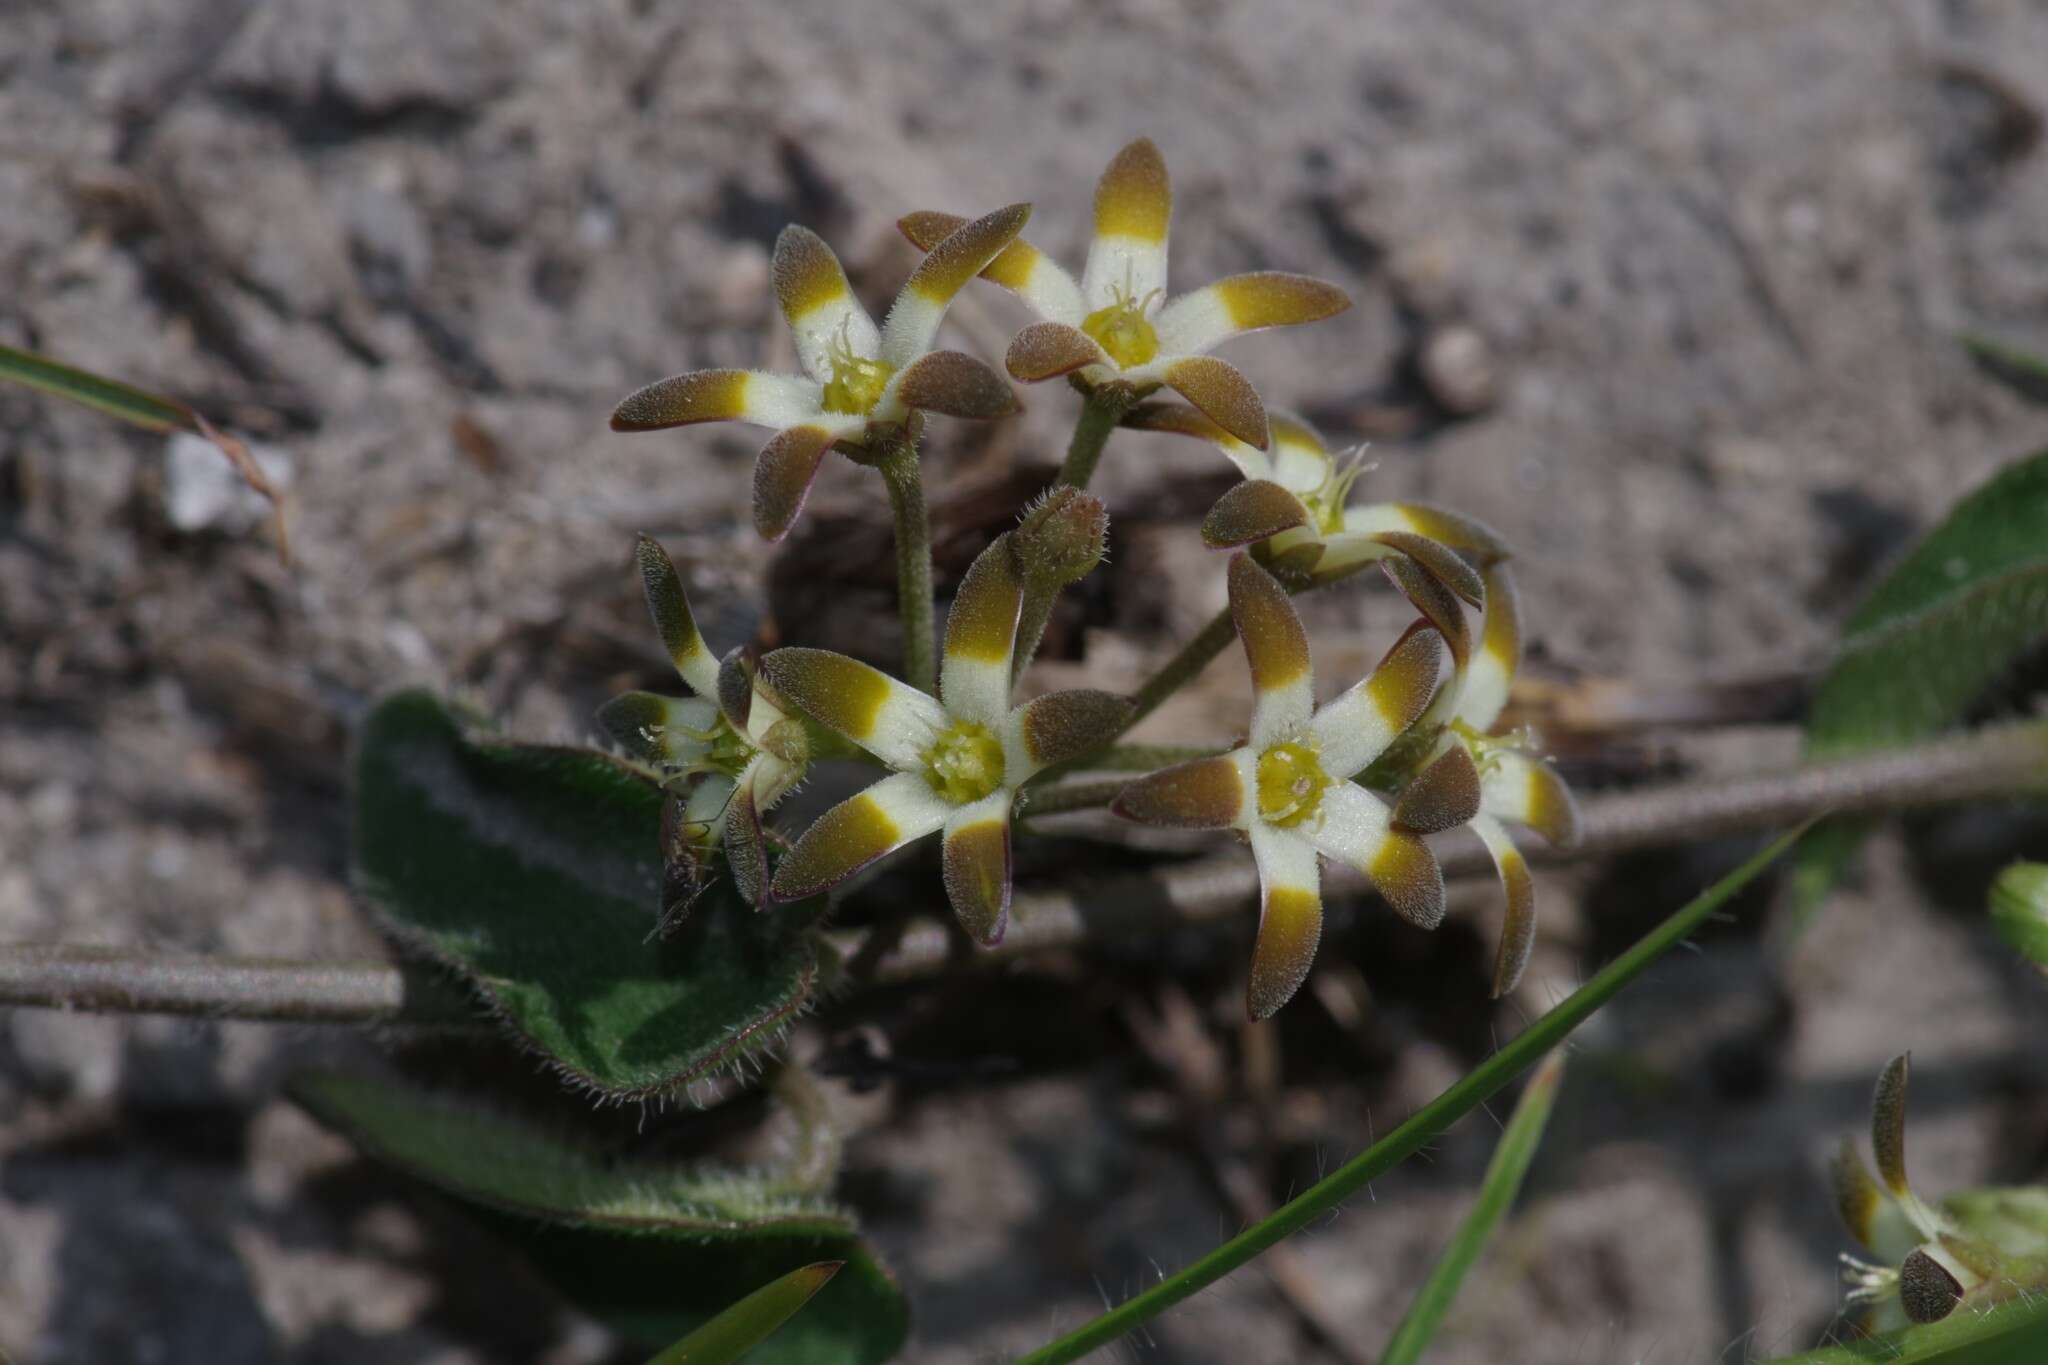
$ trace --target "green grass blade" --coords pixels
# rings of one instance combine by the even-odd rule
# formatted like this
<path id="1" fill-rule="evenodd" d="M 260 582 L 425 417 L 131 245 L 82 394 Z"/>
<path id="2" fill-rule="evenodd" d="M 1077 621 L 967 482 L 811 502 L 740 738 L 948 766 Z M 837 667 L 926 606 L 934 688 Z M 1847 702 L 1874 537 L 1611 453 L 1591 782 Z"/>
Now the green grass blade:
<path id="1" fill-rule="evenodd" d="M 1016 1365 L 1057 1365 L 1078 1359 L 1129 1332 L 1243 1265 L 1295 1232 L 1317 1220 L 1422 1147 L 1519 1076 L 1660 957 L 1699 928 L 1704 921 L 1780 856 L 1803 832 L 1804 826 L 1778 839 L 1678 911 L 1574 993 L 1389 1134 L 1310 1189 L 1210 1253 L 1073 1332 L 1019 1359 Z"/>
<path id="2" fill-rule="evenodd" d="M 194 411 L 182 403 L 15 348 L 0 345 L 0 377 L 87 406 L 137 426 L 157 432 L 180 430 L 201 433 L 201 426 Z"/>
<path id="3" fill-rule="evenodd" d="M 1978 1311 L 1960 1310 L 1939 1322 L 1774 1360 L 1769 1365 L 1917 1365 L 2039 1365 L 2048 1359 L 2048 1296 L 2038 1295 Z"/>
<path id="4" fill-rule="evenodd" d="M 845 1262 L 825 1261 L 804 1266 L 758 1289 L 652 1359 L 648 1365 L 731 1365 L 764 1340 L 807 1303 L 841 1269 Z"/>
<path id="5" fill-rule="evenodd" d="M 1973 361 L 1986 373 L 2006 384 L 2022 396 L 2036 402 L 2048 403 L 2048 357 L 1987 333 L 1971 331 L 1960 334 L 1959 340 Z"/>
<path id="6" fill-rule="evenodd" d="M 1381 1356 L 1380 1365 L 1414 1365 L 1422 1359 L 1464 1279 L 1515 1198 L 1542 1139 L 1563 1072 L 1564 1053 L 1552 1052 L 1524 1090 L 1487 1168 L 1477 1202 L 1437 1262 Z"/>

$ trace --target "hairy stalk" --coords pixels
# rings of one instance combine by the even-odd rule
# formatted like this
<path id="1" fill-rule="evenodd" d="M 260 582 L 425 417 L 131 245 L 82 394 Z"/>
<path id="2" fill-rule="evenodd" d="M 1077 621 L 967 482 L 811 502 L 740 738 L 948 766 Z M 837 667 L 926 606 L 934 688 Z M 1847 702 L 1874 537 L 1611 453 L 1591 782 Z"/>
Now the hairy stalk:
<path id="1" fill-rule="evenodd" d="M 1057 814 L 1107 806 L 1128 784 L 1129 779 L 1112 779 L 1096 782 L 1066 783 L 1028 791 L 1025 805 L 1019 813 L 1020 818 Z"/>
<path id="2" fill-rule="evenodd" d="M 928 693 L 936 694 L 936 655 L 930 529 L 915 438 L 909 434 L 888 446 L 876 462 L 887 488 L 894 519 L 900 620 L 902 629 L 905 681 Z"/>
<path id="3" fill-rule="evenodd" d="M 1091 480 L 1109 438 L 1136 400 L 1132 394 L 1121 386 L 1107 385 L 1090 391 L 1084 398 L 1066 457 L 1054 485 L 1085 489 Z M 1029 583 L 1022 602 L 1013 663 L 1013 677 L 1020 676 L 1036 655 L 1061 587 L 1042 580 Z"/>
<path id="4" fill-rule="evenodd" d="M 1534 861 L 1553 863 L 1780 826 L 1821 813 L 1873 813 L 2048 792 L 2048 723 L 2030 721 L 1995 726 L 1923 745 L 1817 764 L 1784 772 L 1614 793 L 1584 802 L 1581 843 L 1569 850 L 1527 849 Z M 0 1006 L 36 1006 L 119 1013 L 161 1013 L 304 1022 L 441 1025 L 475 1016 L 430 977 L 386 964 L 165 958 L 142 951 L 39 945 L 0 946 Z M 1016 894 L 1010 928 L 1002 944 L 975 952 L 976 965 L 1122 936 L 1225 919 L 1239 922 L 1255 903 L 1259 878 L 1251 860 L 1236 852 L 1057 889 Z M 925 978 L 956 967 L 954 930 L 924 921 L 901 934 L 861 980 L 882 983 Z M 1440 859 L 1446 876 L 1493 875 L 1492 862 L 1476 840 L 1459 840 L 1442 849 Z M 1324 869 L 1326 895 L 1359 894 L 1367 889 L 1363 876 L 1334 862 Z M 827 936 L 843 960 L 856 960 L 866 940 L 862 931 L 839 931 Z M 1032 815 L 1047 813 L 1040 802 L 1062 790 L 1055 787 L 1033 795 Z"/>
<path id="5" fill-rule="evenodd" d="M 1188 684 L 1236 638 L 1236 626 L 1227 606 L 1213 618 L 1133 694 L 1134 709 L 1125 726 L 1126 733 L 1182 687 Z"/>
<path id="6" fill-rule="evenodd" d="M 1067 454 L 1055 484 L 1085 489 L 1090 482 L 1110 436 L 1135 403 L 1135 395 L 1120 385 L 1104 385 L 1091 390 L 1084 399 Z"/>
<path id="7" fill-rule="evenodd" d="M 1657 959 L 1700 927 L 1708 917 L 1791 845 L 1797 832 L 1781 837 L 1677 912 L 1579 989 L 1385 1137 L 1302 1194 L 1198 1260 L 1058 1340 L 1017 1360 L 1014 1365 L 1065 1365 L 1109 1344 L 1247 1263 L 1297 1231 L 1330 1214 L 1374 1179 L 1388 1172 L 1514 1080 Z"/>
<path id="8" fill-rule="evenodd" d="M 1122 772 L 1150 772 L 1159 768 L 1199 758 L 1213 757 L 1228 751 L 1228 745 L 1195 746 L 1183 745 L 1146 744 L 1142 745 L 1114 745 L 1085 758 L 1080 768 L 1085 771 Z"/>

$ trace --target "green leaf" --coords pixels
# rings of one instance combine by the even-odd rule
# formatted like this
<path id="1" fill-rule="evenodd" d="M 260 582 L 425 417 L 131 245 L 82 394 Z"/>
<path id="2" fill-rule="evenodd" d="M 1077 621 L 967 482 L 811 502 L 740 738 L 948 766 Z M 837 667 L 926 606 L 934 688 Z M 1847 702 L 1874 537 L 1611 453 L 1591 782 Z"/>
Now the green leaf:
<path id="1" fill-rule="evenodd" d="M 1965 499 L 1880 584 L 1849 621 L 1833 663 L 1817 689 L 1807 726 L 1808 750 L 1816 758 L 1893 747 L 1929 736 L 1954 725 L 2021 655 L 2048 635 L 2048 450 L 2009 466 Z M 1833 887 L 1870 826 L 1861 819 L 1823 825 L 1795 857 L 1790 898 L 1794 936 Z"/>
<path id="2" fill-rule="evenodd" d="M 2043 971 L 2048 973 L 2048 863 L 2020 862 L 2007 867 L 1994 882 L 1990 897 L 1990 909 L 1994 924 L 2008 943 Z"/>
<path id="3" fill-rule="evenodd" d="M 667 1341 L 704 1327 L 740 1297 L 793 1270 L 825 1259 L 845 1264 L 819 1292 L 810 1309 L 756 1349 L 748 1365 L 869 1365 L 889 1359 L 908 1334 L 908 1309 L 899 1287 L 858 1235 L 852 1216 L 813 1192 L 811 1173 L 788 1170 L 735 1170 L 610 1159 L 573 1141 L 498 1113 L 482 1103 L 433 1094 L 392 1079 L 324 1071 L 299 1074 L 288 1087 L 295 1101 L 370 1156 L 477 1207 L 479 1218 L 519 1245 L 525 1257 L 571 1301 L 624 1334 L 643 1342 Z"/>
<path id="4" fill-rule="evenodd" d="M 1988 374 L 2006 384 L 2021 396 L 2036 402 L 2048 403 L 2048 358 L 2019 345 L 1983 332 L 1964 332 L 1959 339 L 1973 361 Z"/>
<path id="5" fill-rule="evenodd" d="M 655 1357 L 648 1365 L 731 1365 L 764 1340 L 807 1303 L 844 1266 L 843 1262 L 823 1261 L 804 1266 L 752 1293 Z"/>
<path id="6" fill-rule="evenodd" d="M 678 933 L 651 941 L 662 876 L 659 788 L 628 765 L 594 750 L 517 743 L 468 734 L 441 700 L 410 690 L 382 701 L 362 727 L 354 763 L 354 881 L 365 903 L 400 942 L 448 966 L 475 990 L 515 1036 L 571 1082 L 613 1099 L 670 1093 L 770 1048 L 810 1001 L 818 980 L 821 900 L 755 912 L 719 876 Z"/>
<path id="7" fill-rule="evenodd" d="M 1013 1365 L 1058 1365 L 1078 1359 L 1133 1330 L 1340 1206 L 1344 1201 L 1426 1145 L 1521 1074 L 1672 947 L 1683 941 L 1798 839 L 1805 826 L 1778 839 L 1688 903 L 1575 992 L 1399 1126 L 1319 1183 L 1210 1253 L 1074 1331 L 1016 1361 Z"/>
<path id="8" fill-rule="evenodd" d="M 1413 1365 L 1422 1359 L 1463 1280 L 1515 1198 L 1542 1138 L 1563 1072 L 1563 1052 L 1552 1052 L 1522 1094 L 1485 1173 L 1477 1202 L 1431 1272 L 1380 1358 L 1380 1365 Z"/>
<path id="9" fill-rule="evenodd" d="M 1903 1365 L 2038 1365 L 2048 1358 L 2048 1296 L 2038 1295 L 1978 1312 L 1958 1311 L 1939 1322 L 1774 1360 L 1769 1365 L 1867 1365 L 1870 1361 Z"/>

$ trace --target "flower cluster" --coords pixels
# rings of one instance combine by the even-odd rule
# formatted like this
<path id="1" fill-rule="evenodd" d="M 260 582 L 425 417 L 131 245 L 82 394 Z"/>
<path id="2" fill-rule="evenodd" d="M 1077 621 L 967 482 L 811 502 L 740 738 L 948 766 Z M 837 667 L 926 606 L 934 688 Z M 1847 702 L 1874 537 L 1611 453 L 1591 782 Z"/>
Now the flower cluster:
<path id="1" fill-rule="evenodd" d="M 1126 696 L 1082 689 L 1015 702 L 1015 679 L 1035 650 L 1053 598 L 1102 559 L 1106 513 L 1082 488 L 1114 427 L 1178 433 L 1214 444 L 1244 475 L 1203 521 L 1203 541 L 1227 557 L 1228 618 L 1193 642 L 1169 684 L 1188 678 L 1234 635 L 1249 661 L 1255 696 L 1248 738 L 1234 748 L 1130 780 L 1110 805 L 1123 819 L 1236 832 L 1251 846 L 1264 891 L 1247 1001 L 1253 1017 L 1269 1017 L 1301 987 L 1321 936 L 1321 858 L 1357 868 L 1410 923 L 1432 928 L 1444 915 L 1443 875 L 1424 836 L 1467 825 L 1493 854 L 1509 903 L 1493 981 L 1497 994 L 1514 986 L 1534 940 L 1534 896 L 1527 866 L 1505 827 L 1516 822 L 1565 843 L 1577 829 L 1571 794 L 1522 737 L 1495 734 L 1520 654 L 1520 619 L 1505 544 L 1481 523 L 1423 503 L 1352 501 L 1362 459 L 1336 455 L 1305 420 L 1268 407 L 1242 371 L 1207 352 L 1238 333 L 1328 319 L 1350 305 L 1341 288 L 1306 276 L 1261 270 L 1166 296 L 1172 189 L 1158 148 L 1142 138 L 1118 152 L 1095 189 L 1093 237 L 1078 281 L 1020 235 L 1031 210 L 1021 203 L 974 219 L 928 210 L 903 216 L 900 230 L 924 255 L 879 329 L 857 301 L 837 258 L 815 234 L 793 225 L 776 242 L 772 275 L 804 375 L 708 369 L 653 383 L 620 402 L 611 425 L 628 432 L 731 419 L 775 429 L 754 470 L 754 523 L 772 541 L 791 530 L 828 450 L 882 470 L 896 517 L 907 682 L 845 655 L 797 646 L 715 662 L 697 635 L 672 564 L 644 537 L 639 551 L 651 612 L 694 699 L 628 694 L 604 708 L 605 727 L 671 789 L 670 858 L 699 878 L 721 851 L 746 898 L 762 906 L 819 895 L 912 840 L 940 833 L 943 885 L 962 928 L 984 945 L 1001 939 L 1011 908 L 1013 819 L 1027 790 L 1097 759 L 1160 698 L 1153 683 Z M 929 542 L 915 458 L 925 413 L 986 420 L 1016 411 L 1009 384 L 981 360 L 932 347 L 949 303 L 977 276 L 1016 294 L 1040 316 L 1010 342 L 1004 368 L 1021 383 L 1066 376 L 1085 399 L 1062 484 L 983 550 L 960 585 L 933 661 Z M 1419 613 L 1370 676 L 1318 707 L 1307 636 L 1289 593 L 1332 583 L 1376 563 Z M 866 758 L 883 774 L 784 844 L 761 820 L 818 757 Z"/>

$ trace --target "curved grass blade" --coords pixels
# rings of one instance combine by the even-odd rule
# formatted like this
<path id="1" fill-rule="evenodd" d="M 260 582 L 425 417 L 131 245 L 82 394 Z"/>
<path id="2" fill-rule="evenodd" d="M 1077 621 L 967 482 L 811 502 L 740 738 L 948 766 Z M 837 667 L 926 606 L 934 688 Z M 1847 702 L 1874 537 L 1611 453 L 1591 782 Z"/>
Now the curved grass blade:
<path id="1" fill-rule="evenodd" d="M 1449 1243 L 1380 1357 L 1379 1365 L 1413 1365 L 1422 1359 L 1462 1282 L 1516 1196 L 1542 1139 L 1563 1072 L 1564 1054 L 1556 1050 L 1547 1057 L 1522 1094 L 1489 1163 L 1476 1204 Z"/>
<path id="2" fill-rule="evenodd" d="M 846 1263 L 835 1261 L 823 1261 L 804 1266 L 758 1289 L 652 1359 L 648 1365 L 732 1365 L 775 1331 L 806 1304 Z"/>
<path id="3" fill-rule="evenodd" d="M 215 428 L 206 418 L 186 404 L 16 348 L 0 345 L 0 380 L 8 380 L 91 408 L 144 429 L 161 433 L 183 431 L 200 436 L 219 448 L 248 486 L 271 503 L 280 553 L 290 560 L 282 504 L 277 490 L 241 441 Z"/>
<path id="4" fill-rule="evenodd" d="M 2038 403 L 2048 403 L 2048 357 L 1988 333 L 1977 331 L 1967 331 L 1960 334 L 1958 339 L 1972 360 L 1986 373 L 2004 383 L 2023 397 Z"/>
<path id="5" fill-rule="evenodd" d="M 2039 1295 L 1974 1312 L 1958 1311 L 1939 1322 L 1774 1360 L 1769 1365 L 1937 1365 L 2037 1365 L 2048 1360 L 2048 1295 Z"/>
<path id="6" fill-rule="evenodd" d="M 1781 837 L 1684 906 L 1578 990 L 1386 1136 L 1307 1191 L 1213 1251 L 1071 1333 L 1019 1359 L 1014 1365 L 1057 1365 L 1076 1360 L 1131 1331 L 1257 1257 L 1262 1252 L 1331 1211 L 1509 1084 L 1666 952 L 1686 938 L 1795 842 L 1806 826 Z"/>
<path id="7" fill-rule="evenodd" d="M 1807 725 L 1808 752 L 1818 758 L 1901 745 L 1950 728 L 2029 649 L 2048 636 L 2048 451 L 2041 451 L 2009 466 L 1967 497 L 1884 579 L 1848 622 L 1833 664 L 1818 686 Z M 1870 827 L 1867 819 L 1829 821 L 1796 854 L 1790 882 L 1790 917 L 1779 934 L 1779 947 L 1789 946 L 1838 880 Z"/>
<path id="8" fill-rule="evenodd" d="M 469 733 L 439 699 L 411 690 L 380 702 L 363 725 L 354 761 L 354 882 L 363 901 L 395 939 L 455 971 L 517 1039 L 573 1084 L 614 1099 L 666 1094 L 755 1056 L 775 1043 L 811 1000 L 820 972 L 816 933 L 822 899 L 756 914 L 718 876 L 679 933 L 648 942 L 661 889 L 661 791 L 632 768 L 595 750 L 515 743 Z"/>
<path id="9" fill-rule="evenodd" d="M 802 1315 L 756 1347 L 748 1365 L 877 1365 L 898 1350 L 908 1332 L 908 1310 L 900 1288 L 863 1241 L 850 1214 L 811 1191 L 808 1173 L 781 1167 L 742 1170 L 616 1159 L 465 1098 L 433 1093 L 388 1078 L 320 1070 L 294 1076 L 288 1088 L 292 1098 L 323 1124 L 347 1137 L 365 1154 L 472 1206 L 477 1217 L 509 1241 L 570 1301 L 636 1341 L 653 1344 L 692 1334 L 764 1284 L 821 1261 L 844 1263 Z"/>

